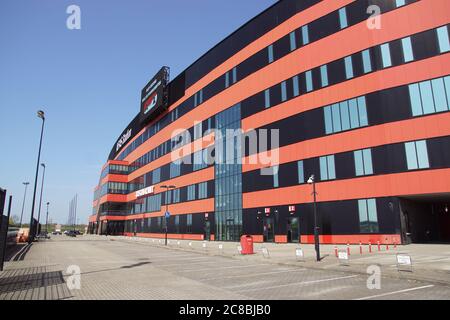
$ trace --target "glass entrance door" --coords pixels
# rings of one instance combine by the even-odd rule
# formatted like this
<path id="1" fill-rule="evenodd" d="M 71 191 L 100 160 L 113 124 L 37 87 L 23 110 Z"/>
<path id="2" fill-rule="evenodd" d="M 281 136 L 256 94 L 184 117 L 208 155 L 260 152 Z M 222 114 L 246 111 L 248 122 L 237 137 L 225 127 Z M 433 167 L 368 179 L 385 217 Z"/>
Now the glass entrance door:
<path id="1" fill-rule="evenodd" d="M 299 218 L 297 217 L 289 217 L 287 220 L 287 241 L 290 242 L 300 242 L 300 234 L 299 229 L 300 231 Z"/>
<path id="2" fill-rule="evenodd" d="M 263 233 L 264 242 L 274 242 L 274 219 L 272 218 L 265 218 L 263 228 L 264 228 Z"/>

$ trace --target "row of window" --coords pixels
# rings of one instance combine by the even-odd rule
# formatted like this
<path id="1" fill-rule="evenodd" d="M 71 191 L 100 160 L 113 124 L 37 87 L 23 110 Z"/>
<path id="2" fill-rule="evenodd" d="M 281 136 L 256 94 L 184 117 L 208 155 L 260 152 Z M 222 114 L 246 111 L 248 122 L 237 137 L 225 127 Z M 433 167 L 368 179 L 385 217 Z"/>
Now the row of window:
<path id="1" fill-rule="evenodd" d="M 227 88 L 231 85 L 262 68 L 268 64 L 283 57 L 293 51 L 308 44 L 319 40 L 340 30 L 344 27 L 354 25 L 368 18 L 367 7 L 372 1 L 381 8 L 381 13 L 385 13 L 400 7 L 390 2 L 380 2 L 376 0 L 364 1 L 358 0 L 345 7 L 333 12 L 297 29 L 244 61 L 213 81 L 182 103 L 174 110 L 152 125 L 140 136 L 136 139 L 119 154 L 117 159 L 122 160 L 144 142 L 166 126 L 191 110 L 203 102 Z M 410 4 L 418 0 L 407 0 L 404 4 Z"/>
<path id="2" fill-rule="evenodd" d="M 258 112 L 262 111 L 261 105 L 255 108 L 251 106 L 260 101 L 259 95 L 264 99 L 263 108 L 269 108 L 296 97 L 301 94 L 304 94 L 360 76 L 386 68 L 399 65 L 413 61 L 427 58 L 450 51 L 445 43 L 449 43 L 448 30 L 448 26 L 444 26 L 439 28 L 430 30 L 401 39 L 393 41 L 355 53 L 350 56 L 337 60 L 302 73 L 269 88 L 243 101 L 243 118 L 247 117 Z M 437 48 L 446 48 L 445 51 Z"/>
<path id="3" fill-rule="evenodd" d="M 159 233 L 165 232 L 165 227 L 166 221 L 164 217 L 160 216 L 161 217 L 156 217 L 125 221 L 125 232 L 132 233 L 148 233 L 152 232 Z M 170 226 L 169 231 L 170 232 L 180 233 L 181 227 L 182 227 L 184 233 L 192 233 L 192 214 L 185 214 L 180 220 L 180 215 L 175 215 L 170 218 L 169 225 Z"/>
<path id="4" fill-rule="evenodd" d="M 297 184 L 304 184 L 309 176 L 317 172 L 316 168 L 318 168 L 319 181 L 324 181 L 365 176 L 376 174 L 384 174 L 401 172 L 407 170 L 427 169 L 431 167 L 427 144 L 427 140 L 420 140 L 400 144 L 388 145 L 372 148 L 368 148 L 351 152 L 347 152 L 335 155 L 329 155 L 316 158 L 312 158 L 275 166 L 271 178 L 271 185 L 267 184 L 267 177 L 259 175 L 259 170 L 248 172 L 244 174 L 245 188 L 244 192 L 248 192 L 273 188 L 284 187 Z M 445 148 L 450 141 L 450 137 L 432 139 L 433 148 L 439 147 L 435 152 L 442 163 L 436 165 L 433 167 L 450 167 L 450 159 L 442 159 L 441 150 Z M 297 179 L 294 181 L 292 178 L 295 171 Z M 377 167 L 374 167 L 374 157 L 376 157 Z M 338 169 L 342 169 L 339 177 L 337 173 Z M 387 168 L 380 167 L 387 164 Z M 395 152 L 395 154 L 390 154 L 390 152 Z M 352 170 L 351 174 L 348 170 Z"/>

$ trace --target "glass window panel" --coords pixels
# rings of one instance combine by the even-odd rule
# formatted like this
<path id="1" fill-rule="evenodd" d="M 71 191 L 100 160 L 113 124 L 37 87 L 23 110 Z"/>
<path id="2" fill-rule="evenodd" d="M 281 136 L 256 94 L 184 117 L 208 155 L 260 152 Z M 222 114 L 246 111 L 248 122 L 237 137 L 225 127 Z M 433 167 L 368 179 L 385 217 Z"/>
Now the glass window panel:
<path id="1" fill-rule="evenodd" d="M 294 31 L 290 33 L 290 50 L 292 51 L 296 49 L 296 38 L 295 31 Z"/>
<path id="2" fill-rule="evenodd" d="M 278 172 L 279 167 L 278 166 L 274 166 L 273 169 L 274 170 L 273 177 L 273 187 L 275 188 L 279 187 L 279 183 Z"/>
<path id="3" fill-rule="evenodd" d="M 328 80 L 327 65 L 324 65 L 320 67 L 321 77 L 322 88 L 323 87 L 328 86 Z"/>
<path id="4" fill-rule="evenodd" d="M 396 4 L 396 7 L 400 7 L 405 5 L 405 0 L 395 0 Z"/>
<path id="5" fill-rule="evenodd" d="M 450 51 L 450 44 L 449 39 L 448 30 L 447 26 L 444 26 L 437 29 L 438 39 L 440 51 L 442 53 Z"/>
<path id="6" fill-rule="evenodd" d="M 350 119 L 348 106 L 348 102 L 346 101 L 340 103 L 341 122 L 342 126 L 342 130 L 349 130 L 350 128 Z"/>
<path id="7" fill-rule="evenodd" d="M 326 134 L 330 134 L 333 133 L 332 116 L 331 112 L 331 108 L 332 107 L 328 106 L 324 108 L 324 112 L 325 126 Z"/>
<path id="8" fill-rule="evenodd" d="M 265 90 L 265 108 L 270 108 L 270 89 L 266 89 L 268 90 Z"/>
<path id="9" fill-rule="evenodd" d="M 347 79 L 353 78 L 354 74 L 353 71 L 352 58 L 353 57 L 349 56 L 344 59 L 345 60 L 346 78 Z"/>
<path id="10" fill-rule="evenodd" d="M 349 102 L 350 123 L 352 129 L 354 128 L 358 128 L 359 126 L 359 120 L 358 109 L 357 100 L 355 99 L 351 99 Z"/>
<path id="11" fill-rule="evenodd" d="M 443 78 L 440 78 L 432 80 L 432 88 L 435 105 L 436 112 L 439 112 L 448 110 L 448 108 L 445 90 L 444 82 Z"/>
<path id="12" fill-rule="evenodd" d="M 298 183 L 301 184 L 305 182 L 304 175 L 304 166 L 303 161 L 299 161 L 297 162 L 298 166 Z"/>
<path id="13" fill-rule="evenodd" d="M 363 62 L 364 73 L 368 73 L 372 71 L 372 67 L 370 55 L 370 51 L 369 50 L 365 50 L 362 52 Z"/>
<path id="14" fill-rule="evenodd" d="M 336 177 L 335 166 L 335 162 L 334 155 L 327 157 L 328 171 L 328 178 L 331 179 L 335 179 Z"/>
<path id="15" fill-rule="evenodd" d="M 281 99 L 282 101 L 286 101 L 287 99 L 287 94 L 286 81 L 283 81 L 281 84 Z"/>
<path id="16" fill-rule="evenodd" d="M 411 105 L 412 111 L 413 116 L 418 116 L 423 114 L 421 99 L 420 94 L 419 85 L 416 83 L 417 84 L 413 84 L 409 85 L 409 92 Z"/>
<path id="17" fill-rule="evenodd" d="M 339 104 L 333 104 L 332 107 L 332 112 L 333 126 L 334 132 L 338 132 L 342 131 L 341 127 L 341 123 L 340 110 Z"/>
<path id="18" fill-rule="evenodd" d="M 313 90 L 312 74 L 311 70 L 306 72 L 305 71 L 306 85 L 306 91 L 309 92 Z"/>
<path id="19" fill-rule="evenodd" d="M 320 160 L 320 170 L 321 180 L 328 180 L 327 160 L 326 158 L 327 157 L 320 157 L 319 162 Z"/>
<path id="20" fill-rule="evenodd" d="M 342 29 L 347 27 L 348 25 L 347 18 L 346 9 L 345 7 L 340 9 L 339 8 L 339 12 L 340 28 Z"/>
<path id="21" fill-rule="evenodd" d="M 294 97 L 299 95 L 299 81 L 298 76 L 295 76 L 291 79 L 293 79 L 293 93 Z"/>
<path id="22" fill-rule="evenodd" d="M 426 142 L 425 140 L 421 140 L 416 142 L 417 157 L 418 161 L 418 166 L 420 169 L 429 168 L 429 160 L 428 155 Z"/>
<path id="23" fill-rule="evenodd" d="M 228 71 L 225 75 L 225 87 L 228 88 L 229 86 L 229 73 Z"/>
<path id="24" fill-rule="evenodd" d="M 436 112 L 435 111 L 433 98 L 431 86 L 431 81 L 424 81 L 419 84 L 424 114 L 428 114 Z"/>
<path id="25" fill-rule="evenodd" d="M 232 80 L 234 84 L 237 80 L 237 67 L 234 67 L 232 70 Z"/>
<path id="26" fill-rule="evenodd" d="M 354 152 L 355 168 L 355 172 L 356 176 L 360 176 L 364 175 L 363 159 L 362 152 L 363 151 L 359 150 Z"/>
<path id="27" fill-rule="evenodd" d="M 273 52 L 273 45 L 270 45 L 268 48 L 268 62 L 270 63 L 274 61 Z"/>
<path id="28" fill-rule="evenodd" d="M 414 60 L 413 52 L 412 48 L 411 39 L 410 37 L 406 37 L 401 40 L 402 44 L 404 60 L 405 62 L 409 62 Z"/>
<path id="29" fill-rule="evenodd" d="M 358 200 L 358 207 L 360 224 L 363 224 L 367 222 L 368 218 L 367 209 L 367 205 L 366 200 Z"/>
<path id="30" fill-rule="evenodd" d="M 415 143 L 413 142 L 407 142 L 409 143 L 405 143 L 405 149 L 407 161 L 407 165 L 409 171 L 410 170 L 418 169 L 418 165 L 416 153 Z"/>
<path id="31" fill-rule="evenodd" d="M 378 222 L 377 213 L 376 200 L 374 199 L 368 199 L 367 202 L 367 206 L 369 225 L 369 231 L 372 232 L 378 232 Z"/>
<path id="32" fill-rule="evenodd" d="M 448 103 L 449 110 L 450 108 L 450 76 L 448 76 L 444 78 L 444 80 L 446 91 L 446 95 Z"/>
<path id="33" fill-rule="evenodd" d="M 302 30 L 302 35 L 303 45 L 305 45 L 309 43 L 309 34 L 308 25 L 304 25 L 306 26 L 303 26 L 301 30 Z"/>
<path id="34" fill-rule="evenodd" d="M 357 99 L 358 105 L 358 109 L 360 126 L 367 126 L 368 124 L 367 109 L 366 105 L 366 101 L 365 96 L 363 96 L 358 98 Z"/>
<path id="35" fill-rule="evenodd" d="M 382 58 L 383 68 L 386 68 L 392 66 L 391 56 L 390 52 L 390 48 L 389 43 L 384 43 L 386 44 L 381 45 L 381 50 Z"/>
<path id="36" fill-rule="evenodd" d="M 373 174 L 373 169 L 372 160 L 371 149 L 364 149 L 362 153 L 363 153 L 364 165 L 364 171 L 365 175 L 368 175 Z"/>

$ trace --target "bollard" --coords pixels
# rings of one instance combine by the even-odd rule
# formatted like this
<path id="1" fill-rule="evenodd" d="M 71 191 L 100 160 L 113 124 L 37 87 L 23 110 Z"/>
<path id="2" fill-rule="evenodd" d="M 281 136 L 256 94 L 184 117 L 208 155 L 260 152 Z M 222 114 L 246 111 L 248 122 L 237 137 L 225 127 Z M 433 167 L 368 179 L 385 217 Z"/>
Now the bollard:
<path id="1" fill-rule="evenodd" d="M 364 254 L 363 253 L 362 244 L 360 240 L 359 245 L 360 251 L 360 255 Z"/>
<path id="2" fill-rule="evenodd" d="M 386 251 L 389 251 L 389 245 L 390 244 L 386 243 Z"/>
<path id="3" fill-rule="evenodd" d="M 338 257 L 338 250 L 337 246 L 334 246 L 335 256 Z"/>
<path id="4" fill-rule="evenodd" d="M 397 248 L 397 245 L 395 240 L 394 242 L 394 250 L 398 249 Z"/>
<path id="5" fill-rule="evenodd" d="M 347 254 L 350 255 L 350 246 L 348 242 L 347 245 Z"/>
<path id="6" fill-rule="evenodd" d="M 370 240 L 369 243 L 369 253 L 372 253 L 372 248 Z"/>
<path id="7" fill-rule="evenodd" d="M 381 251 L 380 241 L 377 241 L 378 251 Z"/>

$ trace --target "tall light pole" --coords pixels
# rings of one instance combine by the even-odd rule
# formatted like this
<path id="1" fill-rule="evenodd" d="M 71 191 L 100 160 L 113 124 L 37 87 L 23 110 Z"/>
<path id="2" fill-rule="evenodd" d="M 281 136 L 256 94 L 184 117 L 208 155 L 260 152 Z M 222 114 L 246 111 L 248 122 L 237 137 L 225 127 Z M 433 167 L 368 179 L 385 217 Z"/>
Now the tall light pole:
<path id="1" fill-rule="evenodd" d="M 168 196 L 167 196 L 166 200 L 166 204 L 165 221 L 165 245 L 167 246 L 168 227 L 168 212 L 169 214 L 168 207 Z M 162 185 L 161 188 L 165 188 L 167 192 L 171 189 L 175 189 L 177 187 L 173 185 Z"/>
<path id="2" fill-rule="evenodd" d="M 38 235 L 40 231 L 39 228 L 40 218 L 42 202 L 43 190 L 45 175 L 46 165 L 43 163 L 41 163 L 42 168 L 43 166 L 43 171 L 41 187 L 40 197 L 39 204 L 38 217 L 37 222 L 37 226 L 36 228 Z"/>
<path id="3" fill-rule="evenodd" d="M 34 239 L 33 222 L 34 216 L 34 212 L 36 193 L 38 179 L 39 167 L 41 150 L 43 134 L 45 121 L 45 115 L 44 111 L 40 110 L 37 112 L 37 116 L 42 119 L 42 124 L 40 138 L 39 148 L 37 161 L 35 177 L 34 188 L 32 204 L 32 207 L 30 221 L 30 231 L 28 243 L 32 243 Z"/>
<path id="4" fill-rule="evenodd" d="M 47 205 L 46 220 L 46 234 L 48 234 L 48 222 L 49 208 L 49 204 L 51 203 L 47 202 L 46 205 Z"/>
<path id="5" fill-rule="evenodd" d="M 23 185 L 25 185 L 25 188 L 23 200 L 22 209 L 21 213 L 20 222 L 19 228 L 23 227 L 22 226 L 23 212 L 24 214 L 24 207 L 26 198 L 27 186 L 31 183 L 27 182 L 23 182 Z"/>
<path id="6" fill-rule="evenodd" d="M 316 261 L 320 261 L 320 247 L 319 236 L 319 232 L 317 224 L 317 212 L 316 195 L 315 176 L 311 175 L 307 182 L 308 184 L 312 184 L 313 188 L 313 196 L 314 202 L 313 206 L 314 210 L 314 239 L 316 255 Z"/>

